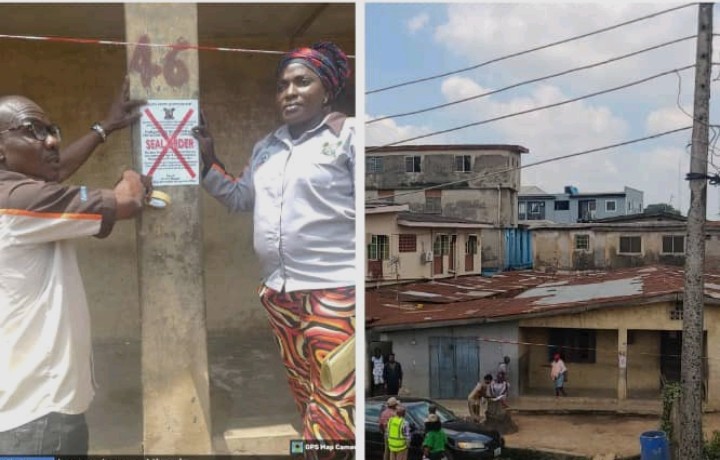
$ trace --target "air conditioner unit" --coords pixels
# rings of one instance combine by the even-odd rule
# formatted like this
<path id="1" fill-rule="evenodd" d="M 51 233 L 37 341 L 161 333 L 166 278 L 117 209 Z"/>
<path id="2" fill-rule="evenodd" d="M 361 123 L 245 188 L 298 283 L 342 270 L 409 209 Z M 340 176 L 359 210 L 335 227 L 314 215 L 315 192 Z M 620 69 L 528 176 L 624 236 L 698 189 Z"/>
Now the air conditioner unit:
<path id="1" fill-rule="evenodd" d="M 434 256 L 433 251 L 425 251 L 427 252 L 423 252 L 421 256 L 421 259 L 423 263 L 428 263 L 433 261 L 434 260 Z"/>

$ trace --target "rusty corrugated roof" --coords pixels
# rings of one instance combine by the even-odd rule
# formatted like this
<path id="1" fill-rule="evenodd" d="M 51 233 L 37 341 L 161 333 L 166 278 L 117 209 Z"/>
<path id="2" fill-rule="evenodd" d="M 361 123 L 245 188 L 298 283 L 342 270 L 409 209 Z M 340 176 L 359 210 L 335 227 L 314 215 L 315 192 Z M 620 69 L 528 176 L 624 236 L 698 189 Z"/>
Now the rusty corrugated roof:
<path id="1" fill-rule="evenodd" d="M 587 273 L 557 273 L 553 274 L 531 271 L 504 272 L 491 277 L 471 276 L 372 289 L 366 290 L 366 323 L 368 327 L 398 327 L 417 326 L 428 327 L 435 324 L 513 320 L 532 315 L 552 315 L 565 313 L 579 309 L 601 308 L 626 303 L 636 303 L 681 294 L 684 286 L 684 277 L 682 268 L 670 266 L 655 265 L 651 266 Z M 708 298 L 720 300 L 720 274 L 705 273 L 705 293 Z"/>

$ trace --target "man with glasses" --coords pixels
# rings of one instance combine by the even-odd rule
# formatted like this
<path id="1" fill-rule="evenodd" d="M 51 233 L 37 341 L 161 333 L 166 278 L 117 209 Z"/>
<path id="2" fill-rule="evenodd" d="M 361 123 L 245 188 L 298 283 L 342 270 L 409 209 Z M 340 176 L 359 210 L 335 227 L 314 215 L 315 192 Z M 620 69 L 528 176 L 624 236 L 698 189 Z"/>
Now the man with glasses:
<path id="1" fill-rule="evenodd" d="M 144 101 L 128 101 L 127 82 L 105 120 L 95 125 L 90 132 L 60 151 L 61 133 L 39 106 L 29 99 L 19 96 L 0 97 L 0 453 L 7 455 L 87 455 L 88 431 L 84 416 L 94 395 L 90 330 L 90 319 L 73 240 L 85 236 L 105 237 L 110 233 L 116 220 L 132 218 L 141 212 L 144 199 L 151 190 L 150 180 L 128 169 L 113 189 L 92 189 L 85 186 L 66 186 L 59 183 L 78 169 L 110 132 L 123 128 L 138 118 L 137 109 Z"/>

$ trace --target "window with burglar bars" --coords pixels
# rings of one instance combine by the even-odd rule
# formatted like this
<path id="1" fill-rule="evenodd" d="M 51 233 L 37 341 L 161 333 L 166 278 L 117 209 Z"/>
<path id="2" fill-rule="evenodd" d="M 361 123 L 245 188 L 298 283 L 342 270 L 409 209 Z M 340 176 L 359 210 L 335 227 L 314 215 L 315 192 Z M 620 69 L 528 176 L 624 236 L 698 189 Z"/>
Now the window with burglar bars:
<path id="1" fill-rule="evenodd" d="M 589 244 L 589 235 L 575 235 L 575 249 L 578 250 L 588 250 L 590 249 Z"/>
<path id="2" fill-rule="evenodd" d="M 375 156 L 368 156 L 366 159 L 366 173 L 370 174 L 373 173 L 383 173 L 383 157 Z"/>
<path id="3" fill-rule="evenodd" d="M 552 360 L 554 353 L 560 353 L 563 360 L 567 363 L 596 363 L 596 331 L 589 329 L 549 329 L 549 343 L 551 344 L 548 348 L 548 360 Z"/>
<path id="4" fill-rule="evenodd" d="M 406 156 L 405 158 L 406 172 L 411 173 L 417 173 L 421 172 L 421 162 L 422 156 Z"/>
<path id="5" fill-rule="evenodd" d="M 417 236 L 414 234 L 400 234 L 399 237 L 399 252 L 403 253 L 412 252 L 417 252 Z"/>
<path id="6" fill-rule="evenodd" d="M 372 235 L 371 238 L 370 244 L 368 244 L 368 260 L 389 260 L 389 235 Z"/>
<path id="7" fill-rule="evenodd" d="M 621 236 L 619 243 L 619 254 L 641 254 L 642 250 L 642 238 L 639 236 Z"/>
<path id="8" fill-rule="evenodd" d="M 425 212 L 431 214 L 437 214 L 441 213 L 442 209 L 441 196 L 426 196 Z"/>
<path id="9" fill-rule="evenodd" d="M 435 238 L 433 247 L 433 251 L 435 256 L 441 255 L 445 255 L 449 254 L 449 235 L 440 235 Z"/>
<path id="10" fill-rule="evenodd" d="M 455 155 L 455 172 L 471 172 L 471 155 Z"/>
<path id="11" fill-rule="evenodd" d="M 667 235 L 663 237 L 663 247 L 662 252 L 666 254 L 684 254 L 685 250 L 684 245 L 685 237 L 681 235 Z"/>

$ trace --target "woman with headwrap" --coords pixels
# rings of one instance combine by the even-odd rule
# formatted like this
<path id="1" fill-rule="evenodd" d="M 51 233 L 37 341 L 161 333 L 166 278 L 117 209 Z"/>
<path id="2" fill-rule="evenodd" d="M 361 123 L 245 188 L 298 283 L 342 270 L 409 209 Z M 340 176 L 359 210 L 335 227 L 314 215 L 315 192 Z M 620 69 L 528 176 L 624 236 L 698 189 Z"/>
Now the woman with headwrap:
<path id="1" fill-rule="evenodd" d="M 309 48 L 299 48 L 284 54 L 277 69 L 276 103 L 284 124 L 256 144 L 248 165 L 240 176 L 233 178 L 215 156 L 213 142 L 205 120 L 193 130 L 200 147 L 203 163 L 203 187 L 231 211 L 254 211 L 254 249 L 261 263 L 263 279 L 259 294 L 280 348 L 291 390 L 303 420 L 305 439 L 341 440 L 354 438 L 355 377 L 353 372 L 330 390 L 321 385 L 320 370 L 323 359 L 354 334 L 353 320 L 355 312 L 355 262 L 354 119 L 332 110 L 332 105 L 347 83 L 350 74 L 348 59 L 339 47 L 331 43 L 318 43 Z"/>

